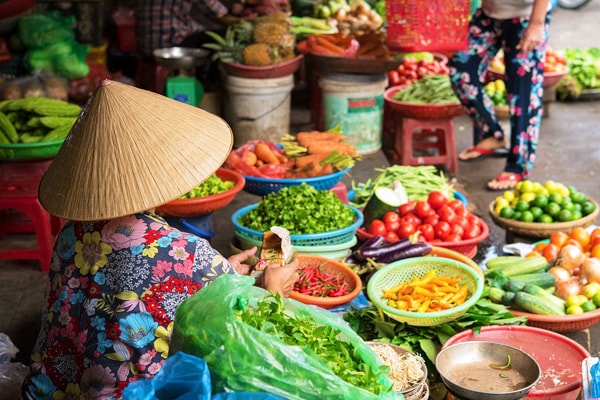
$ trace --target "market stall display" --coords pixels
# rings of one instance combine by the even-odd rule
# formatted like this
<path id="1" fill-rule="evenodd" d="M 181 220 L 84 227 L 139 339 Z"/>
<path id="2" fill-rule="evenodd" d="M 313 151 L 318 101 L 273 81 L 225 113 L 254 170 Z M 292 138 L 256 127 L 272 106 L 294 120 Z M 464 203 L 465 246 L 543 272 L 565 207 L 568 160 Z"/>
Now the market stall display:
<path id="1" fill-rule="evenodd" d="M 340 262 L 327 258 L 315 255 L 298 254 L 297 257 L 300 262 L 299 280 L 295 284 L 294 288 L 289 297 L 305 304 L 311 304 L 327 309 L 336 307 L 340 305 L 348 303 L 357 297 L 360 293 L 362 289 L 362 283 L 360 278 L 352 269 Z"/>
<path id="2" fill-rule="evenodd" d="M 535 359 L 524 351 L 508 345 L 500 343 L 479 341 L 456 343 L 441 349 L 436 358 L 435 365 L 445 385 L 450 392 L 462 399 L 475 400 L 517 400 L 526 396 L 541 377 L 542 371 Z"/>
<path id="3" fill-rule="evenodd" d="M 576 400 L 581 390 L 582 383 L 581 372 L 581 364 L 584 359 L 589 356 L 589 352 L 575 341 L 563 335 L 539 328 L 523 326 L 491 326 L 482 327 L 478 333 L 468 329 L 453 336 L 444 344 L 443 348 L 450 347 L 456 343 L 473 342 L 492 342 L 505 344 L 520 349 L 534 358 L 541 368 L 542 376 L 524 399 L 528 400 L 556 399 L 567 400 Z"/>
<path id="4" fill-rule="evenodd" d="M 546 57 L 544 65 L 544 79 L 543 86 L 547 88 L 555 86 L 561 79 L 563 77 L 569 73 L 569 70 L 566 59 L 564 55 L 549 47 L 546 50 Z M 505 80 L 504 71 L 505 70 L 503 53 L 501 50 L 494 58 L 491 63 L 488 71 L 491 79 L 498 79 Z"/>
<path id="5" fill-rule="evenodd" d="M 157 214 L 169 217 L 185 217 L 205 215 L 212 213 L 228 205 L 243 188 L 245 184 L 244 177 L 236 172 L 225 168 L 220 168 L 208 180 L 179 199 L 173 200 L 163 205 L 159 206 L 156 210 Z"/>
<path id="6" fill-rule="evenodd" d="M 456 319 L 466 312 L 482 295 L 484 284 L 483 280 L 478 273 L 469 266 L 453 260 L 429 257 L 417 257 L 394 262 L 374 273 L 367 284 L 367 291 L 370 301 L 385 314 L 391 318 L 409 325 L 422 326 L 429 326 L 442 324 Z M 451 287 L 443 293 L 423 288 L 422 285 L 431 282 L 445 282 Z M 406 294 L 400 292 L 406 288 Z"/>

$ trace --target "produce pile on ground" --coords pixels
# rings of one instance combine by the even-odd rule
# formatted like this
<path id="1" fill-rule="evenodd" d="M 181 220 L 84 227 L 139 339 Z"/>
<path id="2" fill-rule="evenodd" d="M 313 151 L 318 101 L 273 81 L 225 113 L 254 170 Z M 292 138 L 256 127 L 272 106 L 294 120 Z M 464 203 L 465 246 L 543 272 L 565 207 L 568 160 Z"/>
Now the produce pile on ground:
<path id="1" fill-rule="evenodd" d="M 224 192 L 232 188 L 236 184 L 232 181 L 225 181 L 220 178 L 215 174 L 212 174 L 209 178 L 191 190 L 187 193 L 179 197 L 179 200 L 188 199 L 200 198 Z"/>
<path id="2" fill-rule="evenodd" d="M 458 103 L 459 100 L 452 88 L 449 75 L 426 75 L 413 83 L 395 92 L 392 97 L 396 101 L 415 104 L 439 104 Z"/>
<path id="3" fill-rule="evenodd" d="M 356 160 L 360 158 L 355 148 L 346 141 L 347 137 L 338 132 L 331 131 L 325 132 L 313 131 L 309 132 L 300 132 L 295 135 L 284 135 L 279 145 L 273 142 L 253 139 L 231 152 L 224 165 L 246 176 L 281 179 L 298 179 L 328 175 L 354 166 Z"/>
<path id="4" fill-rule="evenodd" d="M 544 74 L 553 73 L 559 73 L 567 71 L 567 60 L 566 55 L 561 53 L 550 47 L 547 47 L 546 52 L 546 58 L 544 64 Z M 504 55 L 501 50 L 492 60 L 490 67 L 493 71 L 500 74 L 504 74 L 505 70 Z"/>
<path id="5" fill-rule="evenodd" d="M 349 227 L 355 222 L 355 215 L 353 210 L 345 205 L 336 194 L 328 190 L 319 190 L 305 183 L 300 185 L 283 188 L 279 192 L 270 193 L 261 200 L 256 207 L 240 217 L 239 223 L 244 227 L 261 232 L 266 232 L 274 226 L 279 226 L 285 228 L 292 234 L 311 234 L 328 232 Z"/>
<path id="6" fill-rule="evenodd" d="M 404 54 L 402 63 L 396 68 L 387 72 L 389 86 L 405 85 L 409 85 L 422 78 L 428 75 L 448 75 L 449 71 L 446 61 L 437 59 L 434 54 L 427 52 L 422 52 L 418 53 Z"/>
<path id="7" fill-rule="evenodd" d="M 543 183 L 529 180 L 525 180 L 517 183 L 514 190 L 505 191 L 502 195 L 496 198 L 493 205 L 494 213 L 503 218 L 524 222 L 535 222 L 544 223 L 565 222 L 577 220 L 590 214 L 596 210 L 596 206 L 587 195 L 578 190 L 573 186 L 567 186 L 559 182 L 549 181 Z"/>
<path id="8" fill-rule="evenodd" d="M 60 100 L 41 97 L 29 97 L 12 100 L 5 100 L 0 102 L 0 143 L 10 144 L 21 143 L 26 144 L 30 143 L 47 142 L 63 139 L 67 136 L 81 110 L 81 106 Z"/>

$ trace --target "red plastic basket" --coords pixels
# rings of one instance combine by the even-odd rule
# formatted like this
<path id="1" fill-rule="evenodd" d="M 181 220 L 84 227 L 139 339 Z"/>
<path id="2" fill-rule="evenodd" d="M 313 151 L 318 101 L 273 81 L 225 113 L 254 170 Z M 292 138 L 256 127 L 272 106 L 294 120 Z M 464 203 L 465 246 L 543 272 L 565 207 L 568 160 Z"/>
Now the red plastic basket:
<path id="1" fill-rule="evenodd" d="M 391 50 L 411 52 L 418 51 L 452 51 L 461 50 L 467 47 L 468 37 L 468 26 L 470 15 L 470 1 L 462 0 L 405 0 L 403 1 L 386 1 L 387 37 L 387 45 Z"/>

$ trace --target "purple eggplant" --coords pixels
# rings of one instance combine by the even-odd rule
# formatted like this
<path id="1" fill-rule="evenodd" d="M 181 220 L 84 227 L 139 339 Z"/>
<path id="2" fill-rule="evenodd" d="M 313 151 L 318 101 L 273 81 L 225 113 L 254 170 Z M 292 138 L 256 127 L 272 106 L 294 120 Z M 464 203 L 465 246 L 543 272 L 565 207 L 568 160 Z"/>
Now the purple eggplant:
<path id="1" fill-rule="evenodd" d="M 411 244 L 395 251 L 385 253 L 375 259 L 377 262 L 387 264 L 398 260 L 403 259 L 414 257 L 418 257 L 423 256 L 431 251 L 432 248 L 431 245 L 425 242 L 419 242 Z"/>
<path id="2" fill-rule="evenodd" d="M 371 248 L 376 248 L 381 246 L 387 243 L 387 242 L 384 236 L 378 235 L 376 235 L 371 237 L 361 244 L 356 250 L 365 250 Z"/>
<path id="3" fill-rule="evenodd" d="M 358 259 L 363 260 L 370 258 L 377 260 L 380 257 L 385 254 L 399 251 L 410 245 L 411 243 L 410 239 L 406 238 L 395 242 L 385 244 L 377 247 L 361 248 L 354 252 L 355 255 Z"/>

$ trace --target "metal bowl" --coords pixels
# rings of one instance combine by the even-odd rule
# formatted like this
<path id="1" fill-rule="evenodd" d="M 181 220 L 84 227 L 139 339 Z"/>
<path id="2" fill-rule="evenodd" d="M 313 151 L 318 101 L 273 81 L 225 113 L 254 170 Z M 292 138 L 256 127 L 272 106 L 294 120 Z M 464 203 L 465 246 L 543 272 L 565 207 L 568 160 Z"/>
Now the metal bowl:
<path id="1" fill-rule="evenodd" d="M 496 342 L 471 341 L 454 344 L 440 351 L 436 358 L 435 365 L 446 388 L 454 395 L 463 399 L 472 400 L 516 400 L 525 397 L 542 375 L 542 371 L 535 359 L 517 348 Z"/>
<path id="2" fill-rule="evenodd" d="M 205 62 L 209 55 L 207 50 L 195 48 L 175 47 L 168 48 L 165 48 L 154 50 L 153 53 L 155 60 L 159 65 L 174 69 L 189 69 L 198 66 Z"/>

